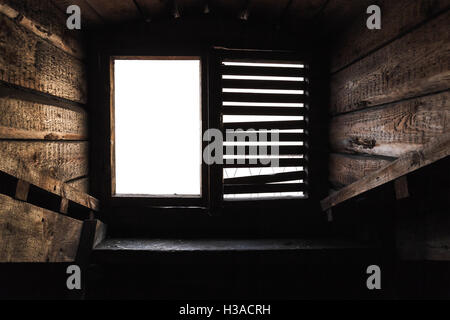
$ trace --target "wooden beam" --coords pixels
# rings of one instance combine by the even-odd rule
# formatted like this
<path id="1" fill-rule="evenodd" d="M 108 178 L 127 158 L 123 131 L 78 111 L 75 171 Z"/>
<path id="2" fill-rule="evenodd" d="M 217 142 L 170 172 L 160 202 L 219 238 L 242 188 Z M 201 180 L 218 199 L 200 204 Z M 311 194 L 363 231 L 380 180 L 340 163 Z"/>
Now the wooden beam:
<path id="1" fill-rule="evenodd" d="M 265 193 L 288 192 L 297 192 L 306 190 L 306 184 L 302 183 L 281 183 L 279 184 L 242 184 L 228 185 L 224 185 L 224 194 L 236 194 L 257 193 Z"/>
<path id="2" fill-rule="evenodd" d="M 17 140 L 21 139 L 38 140 L 86 140 L 88 135 L 88 130 L 87 125 L 88 121 L 86 112 L 82 110 L 72 110 L 8 97 L 0 97 L 0 139 L 13 139 Z"/>
<path id="3" fill-rule="evenodd" d="M 9 83 L 26 88 L 31 89 L 69 100 L 81 103 L 86 103 L 87 99 L 86 78 L 86 67 L 83 62 L 39 37 L 13 20 L 0 13 L 0 37 L 3 39 L 0 42 L 0 51 L 2 54 L 0 57 L 0 80 Z"/>
<path id="4" fill-rule="evenodd" d="M 17 200 L 4 195 L 0 194 L 0 262 L 71 262 L 75 260 L 77 250 L 82 226 L 82 222 L 54 212 L 34 206 L 28 203 Z"/>
<path id="5" fill-rule="evenodd" d="M 333 117 L 330 126 L 330 143 L 333 151 L 344 153 L 359 153 L 394 157 L 398 157 L 406 152 L 419 149 L 432 138 L 450 131 L 450 90 L 441 93 L 405 100 L 380 107 L 366 109 Z"/>
<path id="6" fill-rule="evenodd" d="M 411 32 L 342 70 L 331 76 L 331 114 L 337 114 L 392 102 L 425 94 L 447 90 L 450 84 L 450 74 L 448 63 L 450 56 L 450 10 Z"/>
<path id="7" fill-rule="evenodd" d="M 335 39 L 332 49 L 331 62 L 331 70 L 334 72 L 344 67 L 349 65 L 358 59 L 365 56 L 369 53 L 385 45 L 399 36 L 408 32 L 436 14 L 449 8 L 449 1 L 417 0 L 413 1 L 409 0 L 382 0 L 377 2 L 381 9 L 382 15 L 382 28 L 379 30 L 369 30 L 366 26 L 367 15 L 364 10 L 372 3 L 367 3 L 366 5 L 352 21 L 351 25 L 344 31 L 339 33 Z M 340 0 L 340 2 L 346 5 L 346 0 Z"/>
<path id="8" fill-rule="evenodd" d="M 20 25 L 37 36 L 51 43 L 56 47 L 73 56 L 79 59 L 84 59 L 84 49 L 81 44 L 80 35 L 73 31 L 71 32 L 66 26 L 66 15 L 61 12 L 50 0 L 42 0 L 38 1 L 32 0 L 19 1 L 13 0 L 6 0 L 6 3 L 0 3 L 0 13 L 15 21 Z"/>
<path id="9" fill-rule="evenodd" d="M 409 192 L 408 187 L 407 176 L 403 176 L 394 180 L 394 183 L 396 198 L 398 200 L 402 199 L 410 197 L 409 196 Z"/>
<path id="10" fill-rule="evenodd" d="M 222 93 L 222 97 L 223 101 L 240 102 L 277 103 L 305 103 L 307 100 L 307 96 L 303 94 L 269 94 L 247 93 L 230 93 L 224 92 L 226 93 Z"/>
<path id="11" fill-rule="evenodd" d="M 93 197 L 74 188 L 66 184 L 61 181 L 45 175 L 26 164 L 20 159 L 12 157 L 6 154 L 1 156 L 3 161 L 0 162 L 0 171 L 4 172 L 19 179 L 23 180 L 33 185 L 46 191 L 67 199 L 95 211 L 99 211 L 99 201 Z"/>
<path id="12" fill-rule="evenodd" d="M 30 187 L 30 183 L 29 183 L 26 181 L 19 179 L 17 183 L 15 195 L 16 200 L 27 201 L 29 191 Z"/>
<path id="13" fill-rule="evenodd" d="M 231 184 L 264 184 L 278 182 L 290 181 L 297 180 L 301 180 L 306 178 L 306 171 L 295 171 L 293 172 L 287 172 L 267 175 L 263 175 L 249 176 L 229 178 L 224 178 L 224 185 Z"/>
<path id="14" fill-rule="evenodd" d="M 410 152 L 400 157 L 396 160 L 371 174 L 345 187 L 321 201 L 321 206 L 324 211 L 340 203 L 367 191 L 393 180 L 450 155 L 450 133 L 448 133 L 433 139 L 420 150 Z"/>
<path id="15" fill-rule="evenodd" d="M 288 121 L 271 121 L 249 122 L 236 122 L 224 123 L 224 130 L 235 130 L 239 129 L 246 130 L 252 129 L 256 130 L 265 129 L 306 129 L 306 121 L 302 120 L 290 120 Z"/>

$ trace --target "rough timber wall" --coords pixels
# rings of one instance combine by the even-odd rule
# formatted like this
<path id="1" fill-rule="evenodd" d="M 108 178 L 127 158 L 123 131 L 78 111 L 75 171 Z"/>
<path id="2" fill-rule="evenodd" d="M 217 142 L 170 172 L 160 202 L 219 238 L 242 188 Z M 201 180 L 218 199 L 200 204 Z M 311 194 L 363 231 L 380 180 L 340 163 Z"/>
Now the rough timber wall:
<path id="1" fill-rule="evenodd" d="M 68 183 L 87 192 L 88 158 L 88 141 L 86 104 L 87 100 L 86 66 L 83 61 L 84 53 L 79 31 L 68 30 L 66 26 L 67 15 L 49 0 L 0 0 L 0 168 L 6 169 L 11 158 L 20 159 L 25 165 Z"/>
<path id="2" fill-rule="evenodd" d="M 419 149 L 432 138 L 450 132 L 450 2 L 443 0 L 394 0 L 374 1 L 381 7 L 381 30 L 369 30 L 366 26 L 367 15 L 364 10 L 346 32 L 337 37 L 333 47 L 331 60 L 330 107 L 331 118 L 330 137 L 331 154 L 329 166 L 331 183 L 336 189 L 354 182 L 406 152 Z M 440 224 L 450 226 L 447 217 L 439 222 L 434 218 L 446 210 L 438 207 L 435 211 L 413 222 L 409 221 L 409 230 L 400 231 L 412 238 L 419 233 L 425 233 L 423 225 L 430 229 Z M 429 184 L 427 175 L 440 172 L 433 169 L 425 169 L 420 188 L 425 191 L 425 185 L 431 186 L 435 192 L 426 192 L 432 201 L 439 199 L 446 201 L 450 189 L 448 185 L 448 167 L 440 165 L 440 169 L 446 171 L 447 179 L 440 181 L 440 186 Z M 410 257 L 412 252 L 418 257 L 424 257 L 424 254 L 417 254 L 416 246 L 403 235 L 401 246 L 411 246 L 415 249 L 406 254 Z M 430 243 L 430 237 L 437 233 L 427 233 L 420 243 Z M 422 199 L 422 206 L 431 208 L 431 204 Z M 441 239 L 448 244 L 448 232 Z M 449 250 L 444 250 L 446 259 L 450 258 Z M 402 228 L 406 226 L 401 223 L 397 227 Z M 441 193 L 447 197 L 439 197 Z M 409 216 L 415 215 L 410 211 Z"/>

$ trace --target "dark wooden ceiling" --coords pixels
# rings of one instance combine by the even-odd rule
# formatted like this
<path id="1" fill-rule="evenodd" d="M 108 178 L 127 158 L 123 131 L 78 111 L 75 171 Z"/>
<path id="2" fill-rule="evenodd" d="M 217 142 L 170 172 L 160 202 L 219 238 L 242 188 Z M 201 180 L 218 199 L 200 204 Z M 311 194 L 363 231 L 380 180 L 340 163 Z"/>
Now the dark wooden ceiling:
<path id="1" fill-rule="evenodd" d="M 345 0 L 52 0 L 64 13 L 68 5 L 75 4 L 81 7 L 83 21 L 87 27 L 100 27 L 104 25 L 144 21 L 150 22 L 154 20 L 169 19 L 206 14 L 214 14 L 226 17 L 243 19 L 286 26 L 294 31 L 309 25 L 319 26 L 325 30 L 332 30 L 343 26 L 358 14 L 365 14 L 365 8 L 374 1 L 364 0 L 353 1 Z"/>

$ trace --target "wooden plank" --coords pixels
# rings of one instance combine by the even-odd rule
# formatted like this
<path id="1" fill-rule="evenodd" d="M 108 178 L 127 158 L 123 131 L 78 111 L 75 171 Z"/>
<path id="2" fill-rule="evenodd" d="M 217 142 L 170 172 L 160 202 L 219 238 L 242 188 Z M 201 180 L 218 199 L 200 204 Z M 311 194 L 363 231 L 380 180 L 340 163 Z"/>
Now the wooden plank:
<path id="1" fill-rule="evenodd" d="M 261 115 L 298 116 L 305 116 L 307 112 L 307 108 L 293 107 L 258 107 L 236 106 L 230 107 L 223 107 L 221 112 L 225 115 Z"/>
<path id="2" fill-rule="evenodd" d="M 331 81 L 331 113 L 335 114 L 391 102 L 448 89 L 450 85 L 450 31 L 450 11 L 449 11 L 430 21 L 408 34 L 339 72 L 333 75 Z"/>
<path id="3" fill-rule="evenodd" d="M 97 13 L 105 20 L 112 23 L 124 22 L 125 21 L 135 20 L 143 18 L 140 14 L 133 0 L 109 1 L 111 0 L 86 0 Z"/>
<path id="4" fill-rule="evenodd" d="M 394 180 L 394 184 L 396 197 L 397 200 L 402 199 L 409 197 L 409 192 L 408 187 L 407 176 L 403 176 Z"/>
<path id="5" fill-rule="evenodd" d="M 288 4 L 290 0 L 280 0 L 276 1 L 268 0 L 260 0 L 256 1 L 249 1 L 248 6 L 248 19 L 251 21 L 255 21 L 276 22 L 281 16 L 284 10 Z"/>
<path id="6" fill-rule="evenodd" d="M 17 169 L 17 161 L 21 161 L 26 167 L 37 171 L 52 178 L 65 181 L 88 175 L 88 142 L 47 142 L 37 141 L 33 142 L 23 141 L 0 141 L 0 170 L 7 172 L 13 171 Z"/>
<path id="7" fill-rule="evenodd" d="M 86 0 L 53 0 L 56 6 L 64 13 L 66 12 L 67 8 L 71 5 L 75 5 L 79 6 L 82 14 L 81 19 L 81 25 L 82 29 L 98 26 L 104 23 L 103 19 L 91 6 Z"/>
<path id="8" fill-rule="evenodd" d="M 304 68 L 295 68 L 273 67 L 264 67 L 242 66 L 232 66 L 222 65 L 221 70 L 222 75 L 229 75 L 252 76 L 262 76 L 285 77 L 305 77 L 307 73 Z"/>
<path id="9" fill-rule="evenodd" d="M 307 96 L 300 94 L 269 94 L 247 93 L 231 93 L 223 92 L 222 97 L 223 101 L 240 102 L 248 102 L 279 103 L 305 103 L 307 100 Z"/>
<path id="10" fill-rule="evenodd" d="M 226 168 L 249 168 L 266 167 L 270 167 L 273 165 L 268 161 L 273 159 L 260 158 L 262 159 L 258 159 L 258 163 L 256 164 L 250 163 L 250 159 L 245 159 L 245 163 L 239 163 L 229 164 L 224 161 L 223 167 Z M 280 158 L 282 159 L 278 159 L 279 165 L 276 167 L 298 167 L 305 166 L 307 163 L 306 159 L 300 158 Z M 242 161 L 242 159 L 239 160 Z"/>
<path id="11" fill-rule="evenodd" d="M 67 199 L 80 205 L 95 211 L 99 211 L 99 201 L 85 193 L 78 190 L 71 186 L 66 184 L 59 180 L 53 178 L 35 169 L 35 167 L 27 163 L 20 158 L 14 157 L 7 153 L 3 155 L 0 151 L 1 159 L 4 160 L 0 162 L 0 172 L 3 172 L 9 175 L 25 181 L 41 189 Z"/>
<path id="12" fill-rule="evenodd" d="M 167 18 L 170 16 L 172 8 L 170 1 L 163 1 L 143 0 L 136 0 L 137 5 L 140 7 L 144 14 L 147 19 Z"/>
<path id="13" fill-rule="evenodd" d="M 332 184 L 336 186 L 346 186 L 372 173 L 390 163 L 392 161 L 387 159 L 362 156 L 344 155 L 332 153 L 331 152 L 329 162 L 329 179 Z"/>
<path id="14" fill-rule="evenodd" d="M 331 71 L 334 72 L 350 64 L 360 58 L 388 43 L 403 34 L 404 34 L 433 16 L 449 7 L 449 2 L 446 0 L 418 0 L 414 1 L 406 0 L 400 0 L 394 1 L 388 0 L 384 0 L 377 3 L 380 6 L 382 14 L 382 28 L 379 30 L 369 30 L 366 26 L 366 21 L 369 15 L 362 13 L 358 14 L 346 31 L 338 34 L 334 41 L 331 58 Z"/>
<path id="15" fill-rule="evenodd" d="M 27 181 L 21 180 L 19 179 L 17 183 L 15 195 L 16 200 L 27 201 L 30 185 Z"/>
<path id="16" fill-rule="evenodd" d="M 32 205 L 0 194 L 0 262 L 70 262 L 74 261 L 81 231 L 82 222 Z"/>
<path id="17" fill-rule="evenodd" d="M 82 103 L 86 103 L 87 95 L 86 97 L 85 65 L 79 60 L 47 42 L 0 13 L 0 52 L 0 80 L 6 82 L 23 87 L 43 92 L 62 98 Z"/>
<path id="18" fill-rule="evenodd" d="M 89 178 L 85 177 L 79 179 L 68 181 L 67 180 L 66 184 L 80 191 L 85 193 L 89 193 Z"/>
<path id="19" fill-rule="evenodd" d="M 86 140 L 88 135 L 88 121 L 86 112 L 80 109 L 75 111 L 63 108 L 6 97 L 0 97 L 0 139 L 29 139 L 52 140 Z"/>
<path id="20" fill-rule="evenodd" d="M 270 142 L 274 141 L 283 142 L 295 142 L 304 141 L 307 137 L 307 135 L 303 133 L 290 133 L 284 132 L 278 133 L 278 137 L 274 136 L 274 140 L 273 140 L 270 132 L 263 133 L 256 130 L 252 132 L 243 132 L 239 131 L 233 132 L 232 136 L 229 134 L 225 136 L 225 142 L 243 141 L 255 138 L 260 142 L 265 141 Z"/>
<path id="21" fill-rule="evenodd" d="M 12 0 L 4 0 L 0 5 L 0 13 L 16 21 L 20 25 L 41 38 L 48 41 L 55 46 L 69 54 L 80 59 L 84 58 L 85 51 L 82 45 L 81 33 L 78 31 L 71 31 L 66 26 L 67 16 L 56 7 L 51 0 L 46 0 L 37 1 L 33 0 L 24 0 L 20 1 Z"/>
<path id="22" fill-rule="evenodd" d="M 391 104 L 378 108 L 373 108 L 334 117 L 331 122 L 330 129 L 330 141 L 333 151 L 348 153 L 359 153 L 397 157 L 409 151 L 417 150 L 433 138 L 450 131 L 450 91 Z"/>
<path id="23" fill-rule="evenodd" d="M 231 184 L 229 185 L 236 184 L 234 185 L 241 184 L 264 184 L 278 182 L 290 181 L 297 180 L 301 180 L 306 178 L 306 171 L 295 171 L 293 172 L 287 172 L 267 175 L 263 175 L 247 176 L 242 177 L 228 178 L 224 179 L 224 184 Z"/>
<path id="24" fill-rule="evenodd" d="M 276 151 L 269 146 L 265 146 L 265 148 L 260 146 L 224 146 L 224 155 L 230 155 L 228 156 L 237 155 L 262 155 L 260 154 L 269 155 L 275 155 L 274 152 Z M 280 156 L 287 155 L 301 155 L 307 152 L 307 146 L 278 146 L 278 152 L 275 154 Z"/>
<path id="25" fill-rule="evenodd" d="M 281 183 L 279 184 L 264 184 L 260 185 L 256 184 L 237 184 L 233 185 L 229 184 L 224 186 L 224 194 L 235 194 L 258 193 L 267 193 L 286 192 L 290 192 L 305 191 L 307 186 L 303 183 Z"/>
<path id="26" fill-rule="evenodd" d="M 267 129 L 304 129 L 306 126 L 306 121 L 302 120 L 291 120 L 287 121 L 272 121 L 250 122 L 242 122 L 224 123 L 224 130 L 234 130 L 238 129 L 247 130 L 252 129 L 256 130 Z"/>
<path id="27" fill-rule="evenodd" d="M 284 90 L 307 90 L 308 86 L 307 82 L 301 81 L 284 81 L 262 80 L 249 80 L 227 79 L 222 79 L 222 87 L 225 88 L 251 89 L 261 89 Z"/>
<path id="28" fill-rule="evenodd" d="M 326 210 L 342 202 L 369 190 L 391 181 L 418 169 L 450 155 L 450 133 L 447 133 L 433 139 L 420 150 L 410 152 L 402 156 L 396 160 L 367 176 L 343 188 L 336 193 L 328 197 L 321 201 L 322 210 Z"/>
<path id="29" fill-rule="evenodd" d="M 65 198 L 61 198 L 60 208 L 59 212 L 63 214 L 67 214 L 69 205 L 69 200 Z"/>
<path id="30" fill-rule="evenodd" d="M 293 0 L 289 7 L 286 13 L 282 18 L 281 24 L 285 24 L 292 30 L 302 30 L 306 25 L 310 24 L 313 19 L 318 15 L 323 7 L 328 1 L 326 0 Z"/>

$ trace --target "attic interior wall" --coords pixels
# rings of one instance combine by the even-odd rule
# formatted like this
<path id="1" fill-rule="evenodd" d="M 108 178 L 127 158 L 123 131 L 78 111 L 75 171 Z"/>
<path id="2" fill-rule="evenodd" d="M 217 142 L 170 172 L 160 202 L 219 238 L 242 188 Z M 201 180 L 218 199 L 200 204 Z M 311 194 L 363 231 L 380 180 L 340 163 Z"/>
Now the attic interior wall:
<path id="1" fill-rule="evenodd" d="M 30 0 L 24 1 L 6 0 L 0 7 L 0 157 L 0 167 L 4 169 L 22 163 L 25 168 L 32 168 L 52 177 L 63 181 L 83 191 L 88 191 L 88 143 L 87 86 L 85 53 L 79 33 L 67 30 L 65 22 L 67 16 L 49 0 L 39 1 Z"/>
<path id="2" fill-rule="evenodd" d="M 357 20 L 333 42 L 331 59 L 330 136 L 331 153 L 329 165 L 330 183 L 336 190 L 355 181 L 372 172 L 408 151 L 418 150 L 432 138 L 450 131 L 450 84 L 449 80 L 450 16 L 448 2 L 423 0 L 417 1 L 381 1 L 382 30 L 367 30 L 364 16 Z M 408 176 L 410 184 L 411 201 L 418 201 L 413 205 L 409 205 L 409 211 L 399 215 L 397 223 L 397 245 L 406 259 L 449 259 L 448 250 L 443 250 L 448 243 L 448 236 L 442 230 L 450 226 L 449 221 L 444 212 L 448 212 L 449 181 L 436 168 L 448 173 L 448 160 L 443 160 L 444 164 L 437 164 Z M 385 203 L 388 212 L 393 216 L 398 208 L 393 202 L 390 206 L 385 198 L 377 198 L 373 191 L 361 198 L 374 198 Z M 392 196 L 394 192 L 390 184 L 380 188 Z"/>

